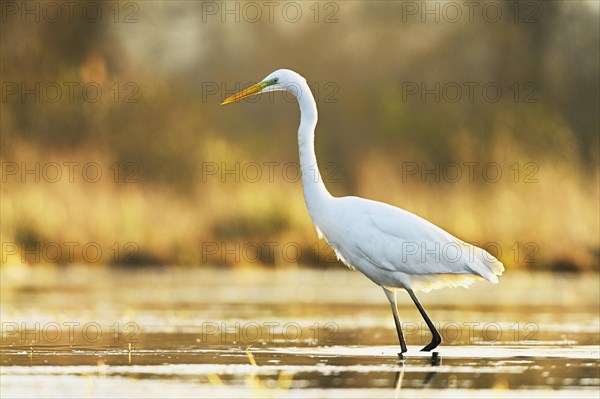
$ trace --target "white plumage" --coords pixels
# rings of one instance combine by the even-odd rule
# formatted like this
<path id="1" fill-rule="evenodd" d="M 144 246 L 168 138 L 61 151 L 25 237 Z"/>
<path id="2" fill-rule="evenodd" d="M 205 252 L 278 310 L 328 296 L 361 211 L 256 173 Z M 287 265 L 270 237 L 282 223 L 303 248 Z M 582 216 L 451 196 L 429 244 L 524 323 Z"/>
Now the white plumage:
<path id="1" fill-rule="evenodd" d="M 389 288 L 406 288 L 425 291 L 446 286 L 467 286 L 474 281 L 482 278 L 494 283 L 498 282 L 497 276 L 503 272 L 503 266 L 496 258 L 482 249 L 463 242 L 442 229 L 422 218 L 409 212 L 384 203 L 353 197 L 332 198 L 327 203 L 323 216 L 317 214 L 313 219 L 317 228 L 335 251 L 339 259 L 348 266 L 359 270 L 378 285 Z M 338 227 L 343 223 L 344 229 Z"/>

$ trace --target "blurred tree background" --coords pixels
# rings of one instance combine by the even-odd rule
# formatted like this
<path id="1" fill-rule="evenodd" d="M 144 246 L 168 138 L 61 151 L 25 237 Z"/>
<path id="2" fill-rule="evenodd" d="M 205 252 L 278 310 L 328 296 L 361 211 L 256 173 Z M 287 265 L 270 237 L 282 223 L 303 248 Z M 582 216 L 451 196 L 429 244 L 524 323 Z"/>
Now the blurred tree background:
<path id="1" fill-rule="evenodd" d="M 599 269 L 599 6 L 597 1 L 537 1 L 457 2 L 448 1 L 238 2 L 151 1 L 143 2 L 57 2 L 2 2 L 1 59 L 2 263 L 190 264 L 225 264 L 322 265 L 334 262 L 324 243 L 319 243 L 304 205 L 297 171 L 298 106 L 281 92 L 226 107 L 219 106 L 222 99 L 279 68 L 292 68 L 308 78 L 321 112 L 316 138 L 317 155 L 328 187 L 334 195 L 358 195 L 390 203 L 421 215 L 461 238 L 485 246 L 509 267 L 579 270 Z"/>

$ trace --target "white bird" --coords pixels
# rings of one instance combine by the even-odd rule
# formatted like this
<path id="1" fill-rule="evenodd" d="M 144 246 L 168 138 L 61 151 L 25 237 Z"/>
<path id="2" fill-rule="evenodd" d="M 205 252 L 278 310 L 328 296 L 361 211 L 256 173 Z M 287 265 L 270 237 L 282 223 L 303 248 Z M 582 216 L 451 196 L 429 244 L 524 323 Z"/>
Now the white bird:
<path id="1" fill-rule="evenodd" d="M 325 238 L 340 260 L 350 268 L 357 269 L 383 289 L 391 305 L 402 354 L 407 350 L 396 305 L 396 293 L 400 288 L 407 291 L 432 333 L 432 341 L 421 350 L 430 351 L 441 343 L 441 337 L 414 293 L 415 290 L 427 291 L 446 286 L 465 286 L 478 279 L 484 279 L 496 284 L 504 269 L 501 262 L 484 250 L 466 243 L 417 215 L 388 204 L 352 196 L 338 198 L 331 195 L 325 187 L 318 168 L 314 147 L 314 132 L 318 119 L 316 103 L 305 78 L 291 70 L 281 69 L 272 73 L 260 82 L 224 100 L 221 105 L 231 103 L 255 94 L 273 91 L 288 91 L 296 97 L 299 104 L 301 116 L 298 134 L 300 165 L 304 197 L 308 211 L 320 238 Z"/>

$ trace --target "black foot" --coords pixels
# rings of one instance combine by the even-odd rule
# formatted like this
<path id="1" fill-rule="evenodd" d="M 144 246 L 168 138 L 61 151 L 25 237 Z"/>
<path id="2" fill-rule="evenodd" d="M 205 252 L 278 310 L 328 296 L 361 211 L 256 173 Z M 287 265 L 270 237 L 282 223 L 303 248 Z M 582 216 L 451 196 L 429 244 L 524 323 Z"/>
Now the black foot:
<path id="1" fill-rule="evenodd" d="M 421 349 L 421 351 L 430 351 L 436 348 L 441 342 L 441 337 L 438 335 L 434 335 L 431 342 L 428 345 Z"/>

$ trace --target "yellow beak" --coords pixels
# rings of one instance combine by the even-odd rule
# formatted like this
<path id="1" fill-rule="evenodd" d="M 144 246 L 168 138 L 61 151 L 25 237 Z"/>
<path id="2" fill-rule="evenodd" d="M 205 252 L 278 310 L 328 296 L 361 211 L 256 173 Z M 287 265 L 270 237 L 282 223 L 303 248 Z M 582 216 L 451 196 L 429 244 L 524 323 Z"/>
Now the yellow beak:
<path id="1" fill-rule="evenodd" d="M 245 89 L 240 92 L 229 97 L 222 102 L 221 105 L 225 105 L 234 102 L 238 101 L 244 98 L 258 93 L 263 90 L 267 85 L 268 87 L 268 82 L 263 81 L 256 84 Z"/>

